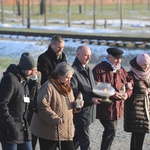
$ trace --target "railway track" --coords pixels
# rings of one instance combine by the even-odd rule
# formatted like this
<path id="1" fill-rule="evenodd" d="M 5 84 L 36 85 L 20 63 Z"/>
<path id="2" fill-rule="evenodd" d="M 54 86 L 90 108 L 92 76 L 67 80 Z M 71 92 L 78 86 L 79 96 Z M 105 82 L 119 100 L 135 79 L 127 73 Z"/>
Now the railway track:
<path id="1" fill-rule="evenodd" d="M 75 42 L 79 42 L 85 44 L 105 45 L 112 46 L 122 47 L 126 47 L 130 48 L 131 47 L 146 48 L 150 48 L 150 38 L 132 37 L 115 37 L 107 36 L 89 35 L 85 35 L 67 34 L 58 34 L 60 35 L 67 41 L 70 39 Z M 50 40 L 50 36 L 51 37 L 55 34 L 51 33 L 40 33 L 19 31 L 0 31 L 0 38 L 16 39 L 33 40 Z M 56 33 L 55 35 L 57 35 Z M 23 38 L 20 38 L 21 37 Z"/>

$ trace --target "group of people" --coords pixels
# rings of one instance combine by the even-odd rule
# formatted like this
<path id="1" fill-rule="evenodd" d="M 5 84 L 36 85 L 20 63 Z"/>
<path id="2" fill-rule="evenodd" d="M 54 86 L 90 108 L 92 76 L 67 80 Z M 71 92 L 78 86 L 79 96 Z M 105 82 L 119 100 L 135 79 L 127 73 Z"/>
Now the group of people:
<path id="1" fill-rule="evenodd" d="M 107 56 L 92 68 L 88 65 L 91 58 L 91 50 L 87 45 L 82 45 L 77 48 L 75 60 L 71 65 L 67 63 L 67 58 L 63 51 L 65 44 L 64 39 L 58 35 L 52 36 L 52 38 L 47 51 L 46 51 L 39 56 L 37 62 L 29 52 L 24 52 L 21 56 L 18 65 L 14 64 L 10 64 L 10 65 L 3 74 L 0 84 L 0 140 L 3 150 L 35 150 L 37 140 L 39 140 L 40 150 L 56 150 L 57 147 L 62 150 L 76 150 L 80 147 L 81 150 L 90 150 L 90 124 L 98 119 L 104 128 L 100 150 L 110 150 L 116 132 L 118 120 L 124 115 L 124 131 L 132 133 L 131 139 L 130 150 L 142 150 L 145 134 L 150 132 L 150 56 L 145 53 L 140 54 L 131 59 L 130 64 L 130 71 L 128 72 L 120 65 L 123 57 L 123 50 L 113 47 L 107 48 Z M 107 103 L 102 100 L 104 99 L 93 92 L 93 88 L 100 82 L 108 83 L 115 89 L 115 94 L 110 97 L 111 103 Z M 78 109 L 76 100 L 80 92 L 82 95 L 81 107 Z M 124 88 L 124 92 L 120 91 Z"/>

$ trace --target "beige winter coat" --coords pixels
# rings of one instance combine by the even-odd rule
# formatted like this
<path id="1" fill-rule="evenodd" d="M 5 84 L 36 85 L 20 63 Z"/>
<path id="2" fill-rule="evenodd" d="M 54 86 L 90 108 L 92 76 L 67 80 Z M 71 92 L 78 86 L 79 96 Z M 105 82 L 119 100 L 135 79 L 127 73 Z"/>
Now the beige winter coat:
<path id="1" fill-rule="evenodd" d="M 63 119 L 63 125 L 62 123 L 59 127 L 60 133 L 60 139 L 61 141 L 66 140 L 73 140 L 74 133 L 73 118 L 73 109 L 74 105 L 73 104 L 74 98 L 72 90 L 71 91 L 68 95 L 68 97 L 66 97 L 58 92 L 52 84 L 48 81 L 44 84 L 43 84 L 40 90 L 38 95 L 37 102 L 38 113 L 34 113 L 31 123 L 31 132 L 38 137 L 39 137 L 50 140 L 58 140 L 57 129 L 57 123 L 60 117 L 61 118 Z"/>

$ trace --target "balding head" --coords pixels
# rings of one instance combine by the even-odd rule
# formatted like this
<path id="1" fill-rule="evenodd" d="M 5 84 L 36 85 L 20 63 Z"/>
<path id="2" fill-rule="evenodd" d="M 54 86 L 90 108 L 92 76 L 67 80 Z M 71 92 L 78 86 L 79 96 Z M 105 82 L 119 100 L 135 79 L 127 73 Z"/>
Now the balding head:
<path id="1" fill-rule="evenodd" d="M 77 50 L 77 57 L 81 63 L 83 65 L 87 65 L 89 61 L 91 58 L 91 51 L 89 47 L 84 45 L 83 46 L 79 46 Z"/>

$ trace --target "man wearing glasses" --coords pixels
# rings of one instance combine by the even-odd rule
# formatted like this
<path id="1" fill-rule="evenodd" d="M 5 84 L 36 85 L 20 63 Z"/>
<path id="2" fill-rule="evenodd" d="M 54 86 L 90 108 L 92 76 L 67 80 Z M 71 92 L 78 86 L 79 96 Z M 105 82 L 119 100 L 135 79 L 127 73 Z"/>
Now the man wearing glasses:
<path id="1" fill-rule="evenodd" d="M 41 81 L 41 85 L 46 82 L 49 75 L 55 68 L 58 63 L 63 62 L 67 62 L 65 54 L 63 52 L 65 42 L 64 41 L 62 37 L 58 35 L 54 35 L 52 38 L 48 48 L 48 50 L 41 54 L 38 58 L 38 62 L 37 67 L 38 71 L 40 71 L 42 76 Z"/>

